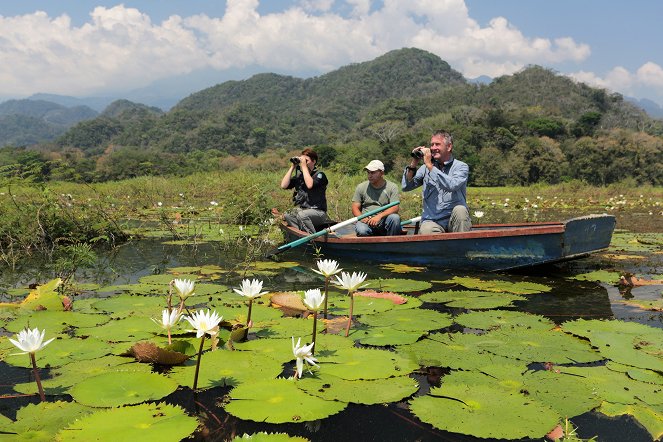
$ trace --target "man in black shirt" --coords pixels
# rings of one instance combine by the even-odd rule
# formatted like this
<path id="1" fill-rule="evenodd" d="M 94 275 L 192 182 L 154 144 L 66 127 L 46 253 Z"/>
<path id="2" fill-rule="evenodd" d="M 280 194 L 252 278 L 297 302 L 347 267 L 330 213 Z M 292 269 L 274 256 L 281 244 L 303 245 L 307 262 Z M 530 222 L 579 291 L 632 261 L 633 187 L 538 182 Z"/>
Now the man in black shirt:
<path id="1" fill-rule="evenodd" d="M 289 169 L 283 177 L 280 185 L 281 189 L 293 189 L 293 201 L 296 207 L 285 213 L 284 218 L 288 224 L 310 234 L 316 232 L 316 228 L 327 224 L 329 220 L 327 214 L 326 189 L 328 181 L 324 173 L 316 169 L 318 154 L 310 148 L 305 148 L 298 158 L 298 165 L 292 161 Z"/>

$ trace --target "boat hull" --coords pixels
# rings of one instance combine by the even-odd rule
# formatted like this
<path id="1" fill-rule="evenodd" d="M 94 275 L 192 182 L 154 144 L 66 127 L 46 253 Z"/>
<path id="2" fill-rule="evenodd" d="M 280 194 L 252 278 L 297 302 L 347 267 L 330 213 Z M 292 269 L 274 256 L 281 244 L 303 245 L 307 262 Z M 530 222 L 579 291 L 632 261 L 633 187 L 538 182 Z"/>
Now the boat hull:
<path id="1" fill-rule="evenodd" d="M 407 235 L 386 237 L 355 237 L 351 226 L 345 230 L 316 238 L 310 242 L 322 251 L 325 257 L 350 258 L 373 262 L 399 263 L 447 268 L 458 268 L 496 271 L 533 266 L 581 257 L 608 248 L 615 225 L 615 217 L 608 215 L 591 215 L 556 223 L 546 223 L 483 225 L 476 226 L 469 232 L 426 235 L 414 235 L 410 228 Z M 286 241 L 293 241 L 305 237 L 307 233 L 282 225 Z"/>

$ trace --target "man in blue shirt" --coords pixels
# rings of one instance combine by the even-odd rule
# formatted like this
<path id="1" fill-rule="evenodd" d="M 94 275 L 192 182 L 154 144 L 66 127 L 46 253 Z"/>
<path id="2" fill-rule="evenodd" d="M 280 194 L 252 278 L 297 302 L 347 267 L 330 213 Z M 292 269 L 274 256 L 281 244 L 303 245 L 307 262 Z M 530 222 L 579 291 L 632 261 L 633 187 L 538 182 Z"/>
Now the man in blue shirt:
<path id="1" fill-rule="evenodd" d="M 421 145 L 412 150 L 412 160 L 410 164 L 404 171 L 402 179 L 402 190 L 409 191 L 423 185 L 422 197 L 423 203 L 422 223 L 420 229 L 420 234 L 426 234 L 450 232 L 463 232 L 471 230 L 471 221 L 466 200 L 466 187 L 469 174 L 469 166 L 465 163 L 454 158 L 452 154 L 453 146 L 453 137 L 447 131 L 439 130 L 431 135 L 430 148 Z M 419 167 L 420 157 L 424 164 Z"/>

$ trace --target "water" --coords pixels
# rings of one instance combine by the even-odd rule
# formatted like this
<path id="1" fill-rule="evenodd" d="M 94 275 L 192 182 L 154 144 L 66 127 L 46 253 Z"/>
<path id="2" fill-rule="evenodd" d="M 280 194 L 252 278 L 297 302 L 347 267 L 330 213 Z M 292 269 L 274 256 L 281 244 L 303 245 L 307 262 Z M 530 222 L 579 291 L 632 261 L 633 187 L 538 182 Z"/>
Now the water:
<path id="1" fill-rule="evenodd" d="M 357 440 L 402 441 L 473 441 L 486 440 L 440 431 L 421 421 L 407 410 L 407 401 L 385 405 L 365 406 L 351 404 L 346 410 L 325 420 L 311 423 L 272 425 L 240 420 L 229 415 L 217 404 L 229 392 L 229 388 L 216 388 L 194 394 L 185 387 L 165 399 L 169 402 L 180 404 L 191 414 L 204 416 L 204 428 L 196 434 L 194 439 L 199 441 L 226 440 L 232 436 L 260 431 L 281 432 L 306 437 L 316 441 Z M 453 272 L 430 269 L 422 273 L 394 274 L 369 263 L 345 261 L 341 263 L 345 270 L 367 272 L 370 278 L 403 278 L 442 281 L 456 275 L 493 279 L 497 278 L 540 283 L 554 287 L 550 293 L 539 294 L 517 304 L 517 310 L 543 315 L 558 323 L 576 319 L 621 319 L 663 328 L 663 313 L 642 311 L 622 304 L 622 300 L 632 295 L 646 300 L 660 297 L 661 286 L 640 287 L 627 292 L 606 284 L 569 280 L 568 276 L 605 267 L 605 259 L 593 257 L 573 262 L 502 275 Z M 216 245 L 202 245 L 195 247 L 165 245 L 153 238 L 130 243 L 101 255 L 97 267 L 79 272 L 76 279 L 80 282 L 90 281 L 102 284 L 122 284 L 136 282 L 142 276 L 164 272 L 173 267 L 215 264 L 242 270 L 232 249 L 225 249 Z M 599 441 L 650 441 L 650 435 L 630 417 L 609 418 L 591 411 L 573 419 L 581 438 L 597 436 Z M 320 279 L 309 269 L 315 266 L 313 256 L 303 248 L 281 255 L 283 259 L 299 261 L 299 266 L 281 271 L 275 276 L 261 277 L 270 291 L 289 291 L 320 287 Z M 44 281 L 53 276 L 41 268 L 34 268 L 23 272 L 2 275 L 1 288 L 21 287 L 36 281 Z M 31 380 L 30 371 L 0 364 L 0 395 L 12 395 L 11 385 Z M 29 403 L 37 403 L 38 397 L 7 397 L 0 401 L 0 413 L 13 419 L 17 409 Z M 421 385 L 420 394 L 425 394 L 431 386 L 444 381 L 444 370 L 435 370 L 427 375 L 414 375 Z M 638 262 L 619 262 L 620 270 L 638 272 L 643 266 Z M 647 269 L 661 269 L 662 255 L 652 254 Z M 217 282 L 235 287 L 243 275 L 235 275 Z M 450 311 L 437 304 L 429 304 L 427 308 Z M 443 290 L 444 284 L 435 284 L 431 290 Z M 283 375 L 290 375 L 293 367 L 285 367 Z M 43 377 L 48 377 L 48 370 L 42 370 Z M 59 399 L 69 400 L 68 395 Z"/>

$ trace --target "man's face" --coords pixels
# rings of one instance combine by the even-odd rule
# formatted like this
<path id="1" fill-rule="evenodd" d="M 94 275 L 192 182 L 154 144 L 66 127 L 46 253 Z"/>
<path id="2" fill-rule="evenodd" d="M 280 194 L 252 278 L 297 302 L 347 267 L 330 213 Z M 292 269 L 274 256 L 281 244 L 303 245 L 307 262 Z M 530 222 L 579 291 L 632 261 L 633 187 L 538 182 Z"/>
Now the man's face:
<path id="1" fill-rule="evenodd" d="M 445 138 L 439 135 L 431 137 L 430 147 L 431 153 L 432 158 L 440 163 L 448 161 L 451 155 L 452 147 L 451 145 L 447 145 Z"/>
<path id="2" fill-rule="evenodd" d="M 374 185 L 380 182 L 384 173 L 384 172 L 380 170 L 372 171 L 367 170 L 367 178 L 369 182 L 369 183 Z"/>

